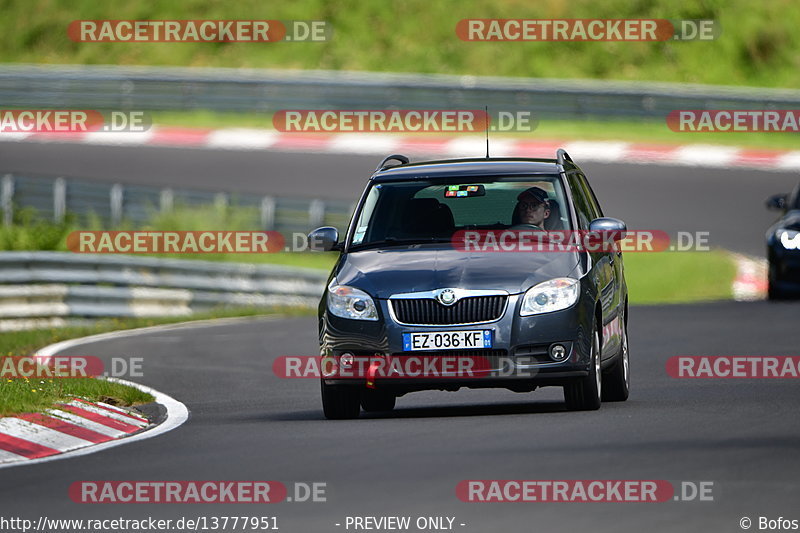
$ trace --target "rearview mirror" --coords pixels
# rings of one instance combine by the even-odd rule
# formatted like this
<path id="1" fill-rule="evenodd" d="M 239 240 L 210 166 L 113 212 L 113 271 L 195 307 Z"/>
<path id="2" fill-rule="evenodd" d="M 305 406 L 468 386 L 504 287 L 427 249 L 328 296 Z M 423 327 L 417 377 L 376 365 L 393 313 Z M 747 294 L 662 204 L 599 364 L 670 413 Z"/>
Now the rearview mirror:
<path id="1" fill-rule="evenodd" d="M 596 218 L 590 223 L 589 230 L 591 232 L 601 232 L 604 234 L 610 234 L 614 241 L 622 240 L 627 234 L 627 227 L 624 221 L 614 218 L 608 217 Z"/>
<path id="2" fill-rule="evenodd" d="M 777 194 L 769 197 L 766 202 L 766 207 L 771 210 L 781 210 L 785 209 L 787 194 Z"/>
<path id="3" fill-rule="evenodd" d="M 339 248 L 338 245 L 338 230 L 333 227 L 320 227 L 308 234 L 308 239 L 309 249 L 316 251 L 331 251 Z"/>

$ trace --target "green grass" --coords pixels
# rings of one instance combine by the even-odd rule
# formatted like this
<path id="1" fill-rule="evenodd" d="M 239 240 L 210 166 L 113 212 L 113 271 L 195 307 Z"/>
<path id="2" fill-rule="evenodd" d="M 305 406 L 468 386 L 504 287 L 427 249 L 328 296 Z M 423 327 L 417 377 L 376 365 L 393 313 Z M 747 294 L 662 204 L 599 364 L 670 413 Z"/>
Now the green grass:
<path id="1" fill-rule="evenodd" d="M 736 272 L 735 264 L 729 253 L 721 250 L 715 250 L 707 252 L 682 252 L 630 253 L 624 254 L 625 274 L 628 285 L 630 304 L 663 304 L 686 303 L 730 299 L 732 295 L 732 285 Z"/>
<path id="2" fill-rule="evenodd" d="M 0 385 L 0 417 L 23 413 L 31 413 L 40 412 L 53 407 L 55 403 L 68 401 L 76 397 L 84 398 L 90 401 L 100 401 L 114 405 L 127 406 L 134 406 L 152 402 L 152 396 L 135 388 L 101 379 L 87 378 L 61 379 L 9 379 Z"/>
<path id="3" fill-rule="evenodd" d="M 81 223 L 73 216 L 67 216 L 65 222 L 57 224 L 37 217 L 32 209 L 27 208 L 15 211 L 15 222 L 9 226 L 0 225 L 0 251 L 29 251 L 34 250 L 67 251 L 66 238 L 73 231 L 96 231 L 107 229 L 94 216 Z M 259 229 L 259 215 L 257 210 L 251 209 L 208 205 L 204 206 L 176 206 L 171 212 L 161 213 L 154 211 L 149 221 L 137 230 L 144 231 L 187 231 L 202 230 L 255 231 Z M 185 259 L 264 264 L 329 269 L 335 259 L 335 253 L 305 252 L 282 252 L 259 254 L 252 253 L 186 254 L 146 254 L 152 256 Z M 120 227 L 112 229 L 127 230 L 134 229 L 130 223 L 123 223 Z"/>
<path id="4" fill-rule="evenodd" d="M 124 406 L 134 406 L 154 401 L 152 396 L 135 388 L 97 378 L 71 378 L 67 379 L 0 379 L 0 416 L 29 412 L 38 412 L 51 407 L 55 403 L 78 397 Z M 31 355 L 44 346 L 64 340 L 118 330 L 137 328 L 188 321 L 186 317 L 170 317 L 166 318 L 150 318 L 118 319 L 98 322 L 93 325 L 9 332 L 3 332 L 0 336 L 0 365 L 4 357 Z M 271 309 L 241 309 L 221 310 L 195 315 L 190 320 L 271 314 L 292 315 L 307 314 L 311 311 L 293 308 Z"/>
<path id="5" fill-rule="evenodd" d="M 432 2 L 425 0 L 405 0 L 401 2 L 303 0 L 288 2 L 189 0 L 178 2 L 167 0 L 99 2 L 93 0 L 1 0 L 3 16 L 0 20 L 0 62 L 138 65 L 163 65 L 416 72 L 495 76 L 648 80 L 774 87 L 797 87 L 800 83 L 800 4 L 792 0 L 754 2 L 747 0 L 652 0 L 633 2 L 626 0 L 587 0 L 530 2 L 525 0 L 471 0 Z M 323 43 L 75 43 L 66 36 L 67 25 L 75 19 L 266 19 L 328 20 L 334 30 L 332 41 Z M 723 31 L 716 41 L 676 42 L 462 42 L 455 34 L 456 23 L 462 18 L 634 18 L 717 19 Z"/>

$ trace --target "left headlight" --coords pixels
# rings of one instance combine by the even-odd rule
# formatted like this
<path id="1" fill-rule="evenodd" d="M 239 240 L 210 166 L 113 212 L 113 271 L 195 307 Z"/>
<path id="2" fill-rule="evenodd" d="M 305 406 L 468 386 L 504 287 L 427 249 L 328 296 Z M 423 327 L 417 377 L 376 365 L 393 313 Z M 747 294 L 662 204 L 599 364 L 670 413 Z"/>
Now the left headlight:
<path id="1" fill-rule="evenodd" d="M 579 291 L 580 285 L 578 279 L 568 278 L 556 278 L 538 284 L 528 290 L 524 295 L 520 315 L 527 316 L 556 311 L 568 308 L 577 302 L 579 295 Z"/>
<path id="2" fill-rule="evenodd" d="M 359 289 L 347 286 L 338 285 L 333 282 L 328 286 L 327 303 L 329 311 L 333 314 L 340 317 L 350 319 L 378 321 L 378 313 L 374 302 L 368 294 Z"/>
<path id="3" fill-rule="evenodd" d="M 783 247 L 788 250 L 800 249 L 800 231 L 788 229 L 779 229 L 776 233 L 776 237 Z"/>

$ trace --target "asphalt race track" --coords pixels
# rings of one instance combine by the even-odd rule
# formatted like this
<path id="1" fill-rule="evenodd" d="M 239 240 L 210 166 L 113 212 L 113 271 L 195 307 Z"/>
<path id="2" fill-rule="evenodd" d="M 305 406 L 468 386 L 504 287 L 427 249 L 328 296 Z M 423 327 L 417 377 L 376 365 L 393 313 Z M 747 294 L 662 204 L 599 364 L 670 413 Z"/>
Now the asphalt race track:
<path id="1" fill-rule="evenodd" d="M 128 518 L 230 515 L 277 516 L 280 529 L 287 532 L 344 531 L 345 516 L 455 516 L 455 530 L 468 532 L 631 531 L 740 531 L 739 519 L 750 516 L 756 531 L 758 516 L 799 518 L 800 484 L 800 391 L 795 380 L 682 380 L 670 378 L 664 369 L 668 357 L 679 355 L 798 355 L 800 303 L 726 303 L 631 308 L 629 328 L 633 387 L 629 402 L 604 405 L 598 412 L 565 412 L 560 388 L 523 394 L 501 391 L 424 392 L 400 397 L 396 411 L 345 422 L 323 420 L 317 380 L 282 380 L 272 374 L 272 360 L 281 355 L 316 355 L 316 323 L 314 317 L 255 319 L 145 333 L 74 348 L 65 354 L 144 358 L 142 382 L 185 403 L 192 414 L 188 423 L 165 435 L 78 458 L 0 470 L 0 504 L 4 516 L 66 518 Z M 140 174 L 150 183 L 217 188 L 227 167 L 226 188 L 283 194 L 308 193 L 310 183 L 334 197 L 353 198 L 377 162 L 375 157 L 241 152 L 209 152 L 138 147 L 140 166 L 133 170 L 133 149 L 1 143 L 0 156 L 6 169 L 131 181 Z M 771 193 L 788 191 L 798 178 L 790 174 L 650 166 L 585 164 L 606 213 L 626 220 L 631 228 L 711 231 L 712 243 L 761 256 L 764 230 L 772 219 L 762 202 Z M 84 505 L 73 503 L 66 494 L 71 483 L 82 480 L 277 480 L 290 487 L 294 482 L 326 482 L 328 502 L 269 505 Z M 463 503 L 456 498 L 456 483 L 466 479 L 636 479 L 713 482 L 713 501 L 646 503 Z"/>
<path id="2" fill-rule="evenodd" d="M 71 144 L 0 142 L 0 158 L 3 170 L 34 175 L 62 176 L 147 185 L 248 192 L 281 196 L 321 197 L 356 201 L 367 179 L 381 159 L 372 155 L 292 153 L 288 152 L 215 150 L 184 148 L 99 146 Z M 777 216 L 764 208 L 765 198 L 776 193 L 789 192 L 800 179 L 797 174 L 788 172 L 763 172 L 745 169 L 721 169 L 591 163 L 582 163 L 578 158 L 577 163 L 586 171 L 607 215 L 624 219 L 631 229 L 662 230 L 674 235 L 678 231 L 709 231 L 711 245 L 759 256 L 765 254 L 764 233 Z M 537 154 L 530 157 L 555 157 L 555 154 Z"/>

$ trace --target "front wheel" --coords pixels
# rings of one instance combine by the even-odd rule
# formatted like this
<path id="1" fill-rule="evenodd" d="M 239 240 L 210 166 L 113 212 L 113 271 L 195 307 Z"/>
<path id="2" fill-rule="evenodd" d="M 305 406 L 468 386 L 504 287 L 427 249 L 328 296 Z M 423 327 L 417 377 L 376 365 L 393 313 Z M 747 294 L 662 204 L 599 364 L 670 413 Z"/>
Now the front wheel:
<path id="1" fill-rule="evenodd" d="M 361 390 L 361 406 L 364 411 L 369 412 L 379 412 L 390 411 L 394 409 L 396 402 L 396 397 L 394 394 L 383 391 L 368 389 Z"/>
<path id="2" fill-rule="evenodd" d="M 768 280 L 768 287 L 767 296 L 768 300 L 775 301 L 784 300 L 788 298 L 788 295 L 783 291 L 777 288 L 774 280 L 770 277 Z"/>
<path id="3" fill-rule="evenodd" d="M 584 410 L 598 410 L 601 404 L 602 390 L 602 376 L 600 362 L 599 336 L 596 330 L 592 338 L 591 361 L 589 373 L 586 377 L 581 378 L 573 383 L 564 386 L 564 396 L 567 409 L 571 411 Z"/>
<path id="4" fill-rule="evenodd" d="M 602 400 L 611 402 L 627 400 L 629 395 L 630 377 L 628 345 L 627 326 L 623 319 L 622 335 L 620 351 L 617 362 L 613 366 L 608 373 L 603 376 Z"/>
<path id="5" fill-rule="evenodd" d="M 327 419 L 351 419 L 358 418 L 360 411 L 360 391 L 357 387 L 337 385 L 328 385 L 321 381 L 321 395 L 324 414 Z"/>

